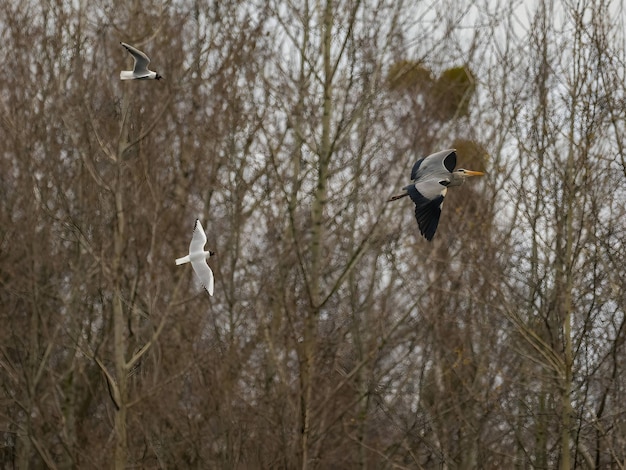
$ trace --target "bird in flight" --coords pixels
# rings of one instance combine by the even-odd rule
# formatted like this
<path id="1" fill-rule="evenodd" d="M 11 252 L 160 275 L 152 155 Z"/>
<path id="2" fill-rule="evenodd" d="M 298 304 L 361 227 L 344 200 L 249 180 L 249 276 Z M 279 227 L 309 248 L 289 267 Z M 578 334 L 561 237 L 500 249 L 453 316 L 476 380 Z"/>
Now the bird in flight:
<path id="1" fill-rule="evenodd" d="M 147 79 L 154 79 L 159 80 L 163 77 L 155 72 L 148 69 L 148 67 L 150 60 L 146 54 L 132 46 L 122 42 L 120 44 L 134 57 L 134 69 L 131 71 L 121 71 L 120 76 L 120 80 Z"/>
<path id="2" fill-rule="evenodd" d="M 204 251 L 204 247 L 207 241 L 207 238 L 199 219 L 196 219 L 192 239 L 189 248 L 189 255 L 176 259 L 176 265 L 179 265 L 190 262 L 196 274 L 207 292 L 212 296 L 214 291 L 214 276 L 212 271 L 205 260 L 216 253 L 209 251 Z"/>
<path id="3" fill-rule="evenodd" d="M 438 224 L 444 199 L 448 188 L 462 185 L 467 177 L 484 175 L 483 172 L 460 169 L 455 170 L 457 155 L 455 149 L 449 149 L 432 154 L 419 160 L 414 164 L 411 174 L 412 183 L 404 188 L 404 193 L 392 197 L 387 201 L 393 201 L 409 195 L 415 205 L 415 214 L 421 234 L 430 242 L 434 237 Z"/>

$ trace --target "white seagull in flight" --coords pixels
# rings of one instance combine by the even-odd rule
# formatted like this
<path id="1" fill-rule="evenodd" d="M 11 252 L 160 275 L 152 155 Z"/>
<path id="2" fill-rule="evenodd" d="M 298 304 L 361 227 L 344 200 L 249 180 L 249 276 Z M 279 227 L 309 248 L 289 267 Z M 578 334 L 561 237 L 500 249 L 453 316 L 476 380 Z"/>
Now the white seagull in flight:
<path id="1" fill-rule="evenodd" d="M 134 69 L 131 71 L 121 71 L 120 76 L 120 80 L 147 79 L 154 79 L 159 80 L 163 77 L 156 72 L 148 70 L 148 67 L 150 60 L 146 54 L 130 45 L 122 42 L 120 44 L 134 57 Z"/>
<path id="2" fill-rule="evenodd" d="M 205 260 L 216 253 L 209 251 L 204 251 L 204 247 L 207 241 L 207 238 L 199 219 L 196 219 L 192 239 L 189 248 L 189 255 L 176 259 L 176 265 L 179 265 L 190 262 L 196 274 L 199 278 L 206 291 L 212 296 L 214 291 L 214 276 L 212 271 Z"/>

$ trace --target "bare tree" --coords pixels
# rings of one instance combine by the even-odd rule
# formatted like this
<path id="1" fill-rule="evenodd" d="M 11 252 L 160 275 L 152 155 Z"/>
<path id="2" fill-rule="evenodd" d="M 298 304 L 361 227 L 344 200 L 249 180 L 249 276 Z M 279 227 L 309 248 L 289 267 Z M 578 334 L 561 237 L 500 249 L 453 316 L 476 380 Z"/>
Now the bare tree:
<path id="1" fill-rule="evenodd" d="M 601 189 L 612 186 L 612 158 L 604 158 L 611 139 L 604 104 L 609 93 L 595 77 L 608 73 L 604 57 L 624 55 L 622 51 L 598 47 L 592 38 L 612 33 L 608 11 L 616 6 L 609 2 L 549 2 L 534 11 L 529 28 L 524 76 L 531 79 L 516 86 L 532 90 L 527 101 L 517 101 L 510 108 L 517 122 L 511 135 L 518 144 L 519 182 L 512 182 L 516 204 L 514 237 L 520 246 L 515 269 L 509 277 L 509 287 L 500 305 L 510 298 L 515 302 L 506 313 L 517 330 L 527 369 L 518 375 L 520 396 L 512 426 L 534 430 L 529 434 L 518 432 L 521 460 L 529 460 L 537 467 L 558 466 L 562 468 L 602 466 L 592 443 L 586 437 L 587 407 L 601 397 L 591 392 L 593 371 L 606 360 L 601 357 L 613 347 L 600 346 L 594 338 L 604 330 L 602 318 L 615 318 L 616 311 L 607 310 L 605 302 L 592 299 L 605 298 L 604 274 L 597 267 L 604 255 L 595 243 L 602 226 L 613 226 L 617 221 L 599 208 L 605 200 Z M 613 453 L 610 462 L 619 464 L 620 457 Z M 612 331 L 608 336 L 619 343 L 619 335 Z M 611 197 L 612 208 L 621 204 Z"/>
<path id="2" fill-rule="evenodd" d="M 433 6 L 411 1 L 198 2 L 58 3 L 33 0 L 0 6 L 1 57 L 6 65 L 0 85 L 0 321 L 0 380 L 2 391 L 0 467 L 369 468 L 623 468 L 625 460 L 624 402 L 624 177 L 624 19 L 621 3 L 611 0 L 556 0 L 529 8 L 521 2 L 441 2 Z M 457 147 L 461 166 L 487 170 L 488 177 L 448 193 L 435 241 L 420 238 L 410 202 L 386 205 L 386 198 L 406 183 L 414 160 L 438 149 Z M 196 216 L 205 221 L 216 279 L 215 297 L 205 295 L 191 271 L 172 262 L 186 250 Z M 146 50 L 164 81 L 118 81 L 132 60 L 118 43 L 122 40 Z"/>

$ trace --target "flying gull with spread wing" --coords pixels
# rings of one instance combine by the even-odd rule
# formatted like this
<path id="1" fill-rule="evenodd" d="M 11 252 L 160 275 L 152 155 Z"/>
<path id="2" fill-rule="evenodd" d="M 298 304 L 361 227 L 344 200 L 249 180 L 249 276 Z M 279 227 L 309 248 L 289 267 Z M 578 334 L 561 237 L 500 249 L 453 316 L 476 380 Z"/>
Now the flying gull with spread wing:
<path id="1" fill-rule="evenodd" d="M 214 276 L 212 270 L 208 265 L 206 259 L 216 254 L 212 251 L 205 251 L 204 247 L 207 241 L 207 238 L 199 219 L 196 219 L 192 239 L 189 248 L 189 254 L 181 258 L 176 259 L 176 265 L 191 263 L 193 269 L 207 292 L 212 296 L 214 291 Z"/>
<path id="2" fill-rule="evenodd" d="M 120 80 L 150 79 L 154 79 L 158 80 L 162 79 L 162 76 L 155 72 L 148 69 L 148 67 L 150 60 L 145 53 L 126 43 L 122 42 L 120 44 L 134 57 L 134 67 L 132 71 L 121 71 L 120 76 Z"/>

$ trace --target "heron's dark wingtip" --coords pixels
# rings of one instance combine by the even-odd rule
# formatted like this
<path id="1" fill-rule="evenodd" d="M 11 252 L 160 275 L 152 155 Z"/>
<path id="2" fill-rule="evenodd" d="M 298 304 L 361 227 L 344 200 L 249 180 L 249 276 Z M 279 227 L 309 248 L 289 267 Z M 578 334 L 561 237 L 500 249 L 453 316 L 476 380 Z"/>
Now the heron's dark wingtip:
<path id="1" fill-rule="evenodd" d="M 406 188 L 408 193 L 415 205 L 415 216 L 420 232 L 428 241 L 432 241 L 438 226 L 441 212 L 441 205 L 444 198 L 442 195 L 431 200 L 425 197 L 413 186 L 410 186 Z"/>
<path id="2" fill-rule="evenodd" d="M 457 159 L 456 151 L 454 149 L 450 149 L 449 153 L 446 155 L 443 161 L 444 166 L 449 172 L 453 172 L 456 165 Z"/>
<path id="3" fill-rule="evenodd" d="M 422 234 L 424 237 L 428 242 L 432 242 L 433 239 L 435 234 L 436 229 L 435 231 L 430 232 L 422 232 Z"/>

